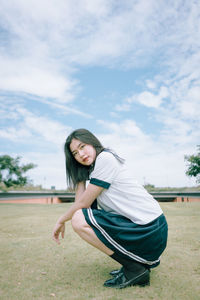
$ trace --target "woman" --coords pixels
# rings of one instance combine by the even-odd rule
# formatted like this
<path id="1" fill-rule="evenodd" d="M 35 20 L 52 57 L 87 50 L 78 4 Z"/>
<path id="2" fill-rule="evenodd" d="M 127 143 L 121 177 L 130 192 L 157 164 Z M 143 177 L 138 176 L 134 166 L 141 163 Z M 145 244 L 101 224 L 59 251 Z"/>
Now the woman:
<path id="1" fill-rule="evenodd" d="M 77 129 L 68 136 L 65 145 L 66 169 L 68 184 L 76 188 L 75 201 L 64 215 L 59 218 L 53 231 L 53 239 L 59 244 L 59 234 L 64 238 L 65 222 L 71 220 L 74 231 L 83 239 L 90 244 L 111 257 L 122 265 L 121 269 L 115 270 L 110 273 L 113 277 L 105 282 L 104 286 L 108 287 L 123 288 L 133 285 L 148 285 L 150 281 L 150 268 L 156 267 L 160 262 L 160 256 L 167 244 L 167 233 L 168 229 L 166 220 L 158 203 L 147 191 L 132 178 L 127 169 L 124 160 L 119 157 L 109 149 L 105 149 L 99 141 L 92 133 L 85 129 Z M 90 181 L 86 188 L 86 180 Z"/>

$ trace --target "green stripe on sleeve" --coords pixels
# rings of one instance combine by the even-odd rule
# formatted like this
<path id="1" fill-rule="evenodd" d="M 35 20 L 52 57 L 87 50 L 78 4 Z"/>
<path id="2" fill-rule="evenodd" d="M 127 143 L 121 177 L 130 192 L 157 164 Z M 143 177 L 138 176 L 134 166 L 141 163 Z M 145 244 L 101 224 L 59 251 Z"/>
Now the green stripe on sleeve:
<path id="1" fill-rule="evenodd" d="M 90 181 L 90 183 L 104 188 L 107 189 L 110 187 L 110 183 L 94 178 L 91 178 Z"/>

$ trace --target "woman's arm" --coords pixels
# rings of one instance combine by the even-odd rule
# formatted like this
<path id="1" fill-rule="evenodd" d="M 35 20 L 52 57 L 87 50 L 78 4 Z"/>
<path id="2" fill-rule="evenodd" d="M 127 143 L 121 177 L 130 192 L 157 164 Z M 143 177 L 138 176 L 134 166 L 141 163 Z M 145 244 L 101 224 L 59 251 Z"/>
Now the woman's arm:
<path id="1" fill-rule="evenodd" d="M 61 217 L 59 219 L 59 223 L 63 223 L 70 220 L 75 212 L 76 211 L 79 209 L 84 208 L 89 208 L 93 202 L 98 196 L 101 192 L 102 192 L 103 188 L 92 184 L 88 184 L 88 188 L 83 191 L 82 187 L 80 188 L 76 194 L 75 201 L 65 214 Z"/>
<path id="2" fill-rule="evenodd" d="M 77 188 L 76 194 L 75 201 L 67 211 L 64 215 L 59 218 L 54 228 L 53 233 L 53 238 L 58 244 L 59 242 L 59 235 L 61 232 L 62 238 L 64 238 L 65 222 L 70 220 L 75 212 L 80 209 L 85 208 L 89 208 L 93 202 L 103 190 L 103 188 L 89 183 L 87 188 L 85 190 L 85 184 L 81 183 L 80 183 Z"/>
<path id="3" fill-rule="evenodd" d="M 86 184 L 85 181 L 81 181 L 83 182 L 79 182 L 76 189 L 75 197 L 75 201 L 76 203 L 77 199 L 79 199 L 81 195 L 82 195 L 86 188 Z"/>

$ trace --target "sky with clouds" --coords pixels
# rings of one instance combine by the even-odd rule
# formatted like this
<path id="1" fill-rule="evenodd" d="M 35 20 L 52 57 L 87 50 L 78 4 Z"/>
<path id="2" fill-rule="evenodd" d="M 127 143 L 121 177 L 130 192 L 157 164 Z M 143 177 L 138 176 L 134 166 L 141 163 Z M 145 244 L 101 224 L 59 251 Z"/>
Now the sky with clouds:
<path id="1" fill-rule="evenodd" d="M 0 11 L 0 155 L 21 156 L 24 163 L 32 162 L 38 166 L 28 173 L 34 184 L 41 184 L 46 187 L 66 188 L 63 145 L 68 134 L 73 130 L 79 128 L 86 128 L 92 131 L 102 142 L 104 146 L 112 148 L 127 161 L 128 165 L 136 179 L 143 184 L 149 183 L 158 186 L 194 186 L 196 181 L 185 176 L 186 164 L 183 155 L 195 153 L 200 140 L 200 2 L 196 0 L 171 0 L 167 1 L 157 0 L 31 0 L 1 0 Z"/>

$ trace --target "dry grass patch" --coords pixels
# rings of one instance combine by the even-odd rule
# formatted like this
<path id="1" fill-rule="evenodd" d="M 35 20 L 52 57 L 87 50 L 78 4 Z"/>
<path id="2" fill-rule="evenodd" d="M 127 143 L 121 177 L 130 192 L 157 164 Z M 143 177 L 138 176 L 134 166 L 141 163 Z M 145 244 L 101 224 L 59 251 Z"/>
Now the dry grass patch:
<path id="1" fill-rule="evenodd" d="M 145 288 L 137 287 L 131 287 L 121 290 L 109 289 L 102 286 L 104 281 L 109 278 L 108 272 L 112 269 L 118 267 L 117 263 L 84 242 L 72 230 L 69 222 L 66 227 L 66 236 L 59 247 L 51 239 L 51 231 L 57 219 L 70 204 L 47 205 L 17 204 L 0 204 L 0 226 L 1 230 L 0 237 L 1 241 L 0 254 L 0 300 L 30 300 L 34 299 L 41 300 L 47 299 L 70 300 L 74 299 L 81 300 L 119 300 L 148 299 L 160 300 L 164 299 L 183 300 L 198 300 L 200 293 L 199 281 L 200 275 L 200 203 L 162 203 L 161 205 L 166 215 L 169 226 L 169 237 L 168 246 L 162 257 L 161 264 L 158 268 L 151 270 L 151 285 Z"/>

